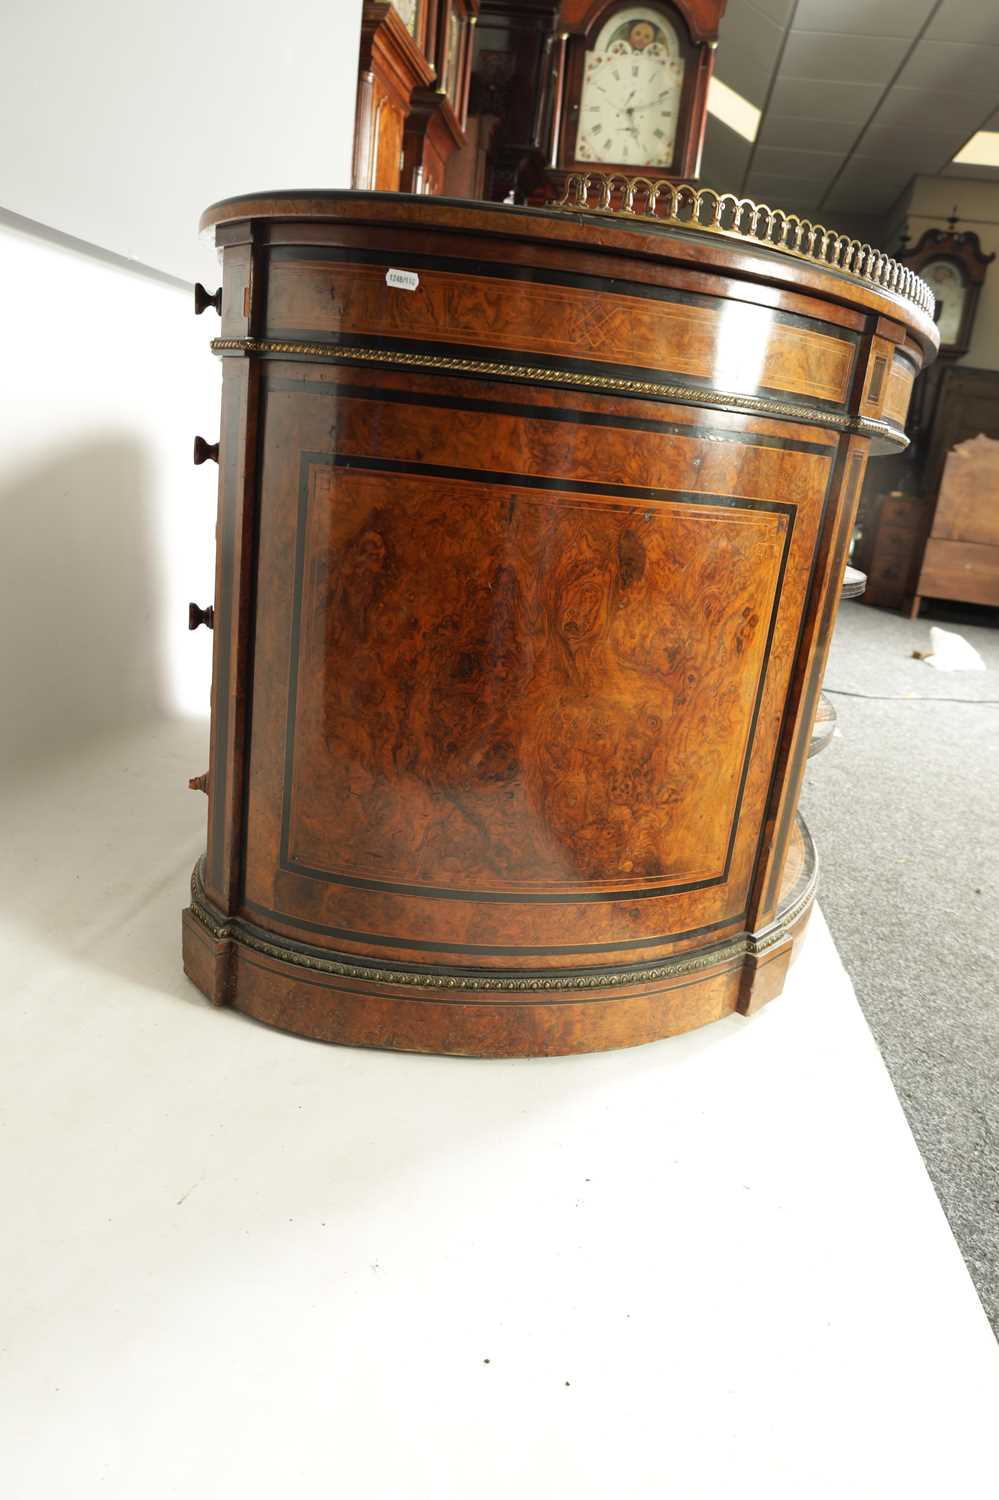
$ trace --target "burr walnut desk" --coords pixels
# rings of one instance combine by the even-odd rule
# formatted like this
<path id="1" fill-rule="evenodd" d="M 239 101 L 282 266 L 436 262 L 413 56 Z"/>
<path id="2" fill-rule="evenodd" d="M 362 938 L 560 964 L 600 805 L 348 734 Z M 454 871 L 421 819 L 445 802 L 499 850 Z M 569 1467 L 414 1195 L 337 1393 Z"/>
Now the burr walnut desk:
<path id="1" fill-rule="evenodd" d="M 571 182 L 565 204 L 542 210 L 359 192 L 286 192 L 232 199 L 205 212 L 224 264 L 221 294 L 197 300 L 220 311 L 224 374 L 220 444 L 197 448 L 220 467 L 215 606 L 191 614 L 215 629 L 207 845 L 183 924 L 185 969 L 207 996 L 286 1030 L 333 1041 L 474 1055 L 552 1054 L 632 1045 L 755 1008 L 778 993 L 815 892 L 815 853 L 795 811 L 867 456 L 900 447 L 911 382 L 936 345 L 931 298 L 918 277 L 874 251 L 750 204 L 662 184 L 645 190 L 589 179 Z"/>

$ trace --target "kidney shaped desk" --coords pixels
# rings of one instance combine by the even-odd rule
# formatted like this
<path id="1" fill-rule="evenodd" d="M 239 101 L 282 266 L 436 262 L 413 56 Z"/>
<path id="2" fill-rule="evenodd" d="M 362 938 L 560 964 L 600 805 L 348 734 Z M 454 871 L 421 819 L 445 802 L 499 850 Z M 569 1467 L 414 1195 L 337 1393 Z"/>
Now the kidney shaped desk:
<path id="1" fill-rule="evenodd" d="M 212 1000 L 307 1037 L 404 1049 L 492 1056 L 548 1054 L 628 1046 L 756 1008 L 778 993 L 815 893 L 816 855 L 795 811 L 867 455 L 899 448 L 913 378 L 937 345 L 930 295 L 915 275 L 871 249 L 754 205 L 660 184 L 642 199 L 592 178 L 572 183 L 566 204 L 546 210 L 352 192 L 277 192 L 218 203 L 203 216 L 223 258 L 221 295 L 197 299 L 220 310 L 224 374 L 220 444 L 197 449 L 220 463 L 215 606 L 191 614 L 215 628 L 206 857 L 198 864 L 183 927 L 186 972 Z"/>

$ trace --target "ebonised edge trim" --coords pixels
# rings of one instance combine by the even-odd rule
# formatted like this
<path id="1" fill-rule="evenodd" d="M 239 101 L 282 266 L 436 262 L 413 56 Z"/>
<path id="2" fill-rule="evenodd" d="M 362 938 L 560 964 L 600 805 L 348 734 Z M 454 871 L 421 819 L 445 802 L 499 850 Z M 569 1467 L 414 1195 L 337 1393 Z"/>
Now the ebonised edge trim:
<path id="1" fill-rule="evenodd" d="M 441 953 L 461 953 L 470 957 L 559 957 L 622 952 L 628 950 L 657 948 L 744 924 L 746 917 L 745 908 L 715 922 L 668 934 L 590 944 L 489 946 L 455 941 L 437 941 L 357 931 L 353 929 L 333 927 L 282 912 L 251 899 L 243 893 L 242 908 L 263 917 L 271 917 L 289 926 L 324 936 L 347 940 L 352 943 L 410 950 L 428 954 Z"/>
<path id="2" fill-rule="evenodd" d="M 835 455 L 838 437 L 830 432 L 825 442 L 801 440 L 782 435 L 761 434 L 741 427 L 727 428 L 690 421 L 664 421 L 653 417 L 624 415 L 618 412 L 547 405 L 536 402 L 502 402 L 450 394 L 444 396 L 432 391 L 402 389 L 381 385 L 355 385 L 335 377 L 332 381 L 312 376 L 298 379 L 280 376 L 266 376 L 266 389 L 270 392 L 298 392 L 319 397 L 378 402 L 399 405 L 474 412 L 485 414 L 676 436 L 709 442 L 773 448 L 780 451 L 815 455 L 831 460 Z"/>

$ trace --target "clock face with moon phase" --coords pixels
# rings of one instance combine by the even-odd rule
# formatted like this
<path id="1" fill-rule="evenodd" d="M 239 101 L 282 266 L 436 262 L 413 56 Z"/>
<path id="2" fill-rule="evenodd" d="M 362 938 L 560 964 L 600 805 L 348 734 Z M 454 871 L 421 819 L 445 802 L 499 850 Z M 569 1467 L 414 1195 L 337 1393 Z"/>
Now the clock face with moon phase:
<path id="1" fill-rule="evenodd" d="M 919 274 L 930 287 L 936 300 L 937 308 L 935 319 L 939 328 L 941 345 L 954 344 L 959 336 L 967 288 L 959 267 L 950 259 L 942 258 L 925 263 Z"/>
<path id="2" fill-rule="evenodd" d="M 685 67 L 675 31 L 665 15 L 644 5 L 617 12 L 599 33 L 594 48 L 585 55 L 575 159 L 580 161 L 666 168 L 672 163 Z"/>

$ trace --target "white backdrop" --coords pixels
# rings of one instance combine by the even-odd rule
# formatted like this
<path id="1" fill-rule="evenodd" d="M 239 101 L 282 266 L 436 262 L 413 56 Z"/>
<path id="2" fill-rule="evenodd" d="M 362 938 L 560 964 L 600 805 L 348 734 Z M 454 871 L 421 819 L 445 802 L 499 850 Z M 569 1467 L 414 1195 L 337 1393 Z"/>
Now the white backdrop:
<path id="1" fill-rule="evenodd" d="M 0 22 L 0 44 L 8 61 L 0 103 L 0 212 L 0 276 L 6 292 L 0 386 L 0 618 L 5 646 L 0 655 L 0 758 L 42 757 L 74 740 L 163 713 L 208 713 L 211 635 L 186 632 L 187 602 L 212 602 L 217 468 L 191 465 L 192 436 L 219 437 L 219 369 L 207 346 L 219 325 L 214 313 L 194 318 L 190 283 L 218 284 L 216 256 L 197 236 L 198 215 L 214 199 L 257 189 L 349 185 L 361 0 L 299 0 L 288 8 L 253 0 L 175 0 L 168 6 L 112 0 L 7 0 Z"/>
<path id="2" fill-rule="evenodd" d="M 212 275 L 213 257 L 195 236 L 202 209 L 220 198 L 266 188 L 349 186 L 361 0 L 297 0 L 289 6 L 256 0 L 86 0 L 3 0 L 0 49 L 7 59 L 0 99 L 0 206 L 121 254 L 191 280 Z"/>
<path id="3" fill-rule="evenodd" d="M 5 313 L 6 356 L 0 363 L 0 528 L 0 627 L 5 645 L 0 657 L 0 750 L 8 756 L 39 756 L 78 737 L 161 712 L 208 713 L 212 635 L 186 631 L 187 601 L 212 601 L 217 467 L 192 465 L 192 435 L 218 438 L 219 362 L 209 353 L 209 317 L 194 318 L 190 289 L 0 228 L 0 275 L 5 286 L 26 288 L 26 294 L 8 298 Z"/>

